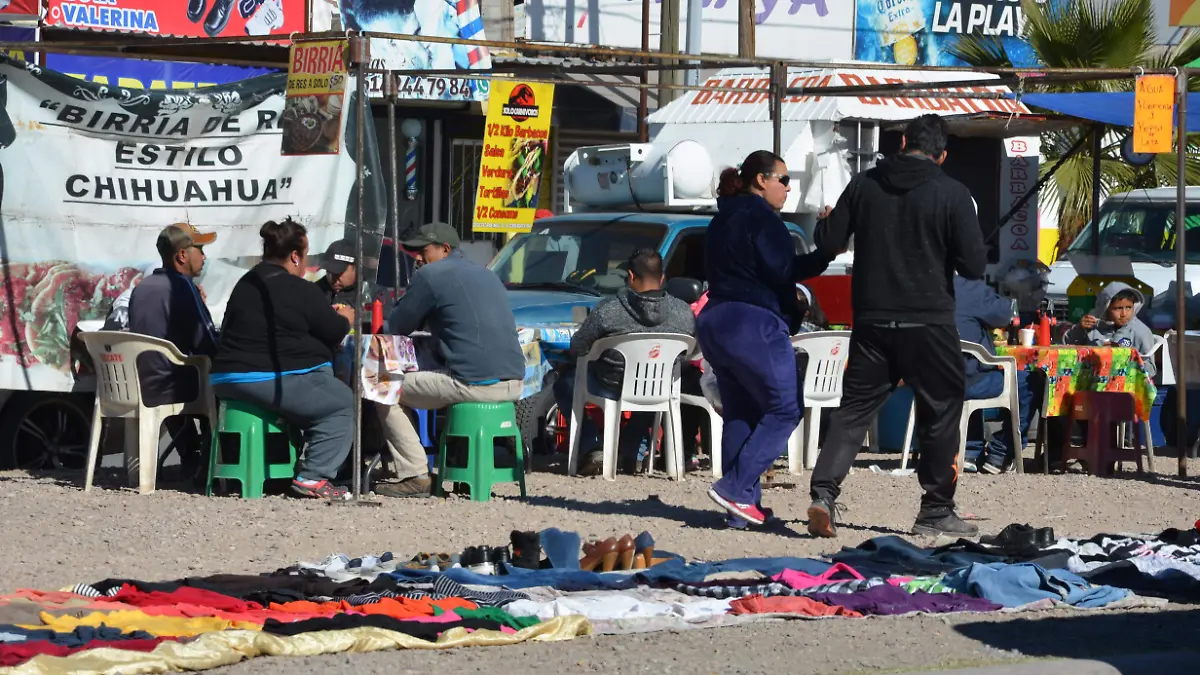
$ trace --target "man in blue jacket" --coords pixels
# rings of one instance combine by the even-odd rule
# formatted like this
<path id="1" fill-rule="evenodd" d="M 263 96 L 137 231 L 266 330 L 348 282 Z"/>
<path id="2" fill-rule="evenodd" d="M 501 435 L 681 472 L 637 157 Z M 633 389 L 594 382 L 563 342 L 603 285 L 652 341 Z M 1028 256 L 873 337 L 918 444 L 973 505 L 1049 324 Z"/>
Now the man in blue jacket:
<path id="1" fill-rule="evenodd" d="M 954 281 L 956 304 L 955 318 L 961 340 L 979 344 L 994 356 L 995 350 L 990 331 L 1008 326 L 1014 315 L 1014 301 L 1001 296 L 983 281 L 966 279 L 956 275 Z M 980 428 L 969 429 L 963 470 L 970 473 L 980 471 L 993 474 L 1005 472 L 1013 466 L 1018 455 L 1014 450 L 1010 418 L 1005 416 L 1002 436 L 993 436 L 985 449 Z M 996 397 L 1002 392 L 1004 383 L 1002 371 L 994 367 L 981 365 L 974 357 L 965 356 L 966 400 L 975 400 Z M 1020 437 L 1022 450 L 1035 408 L 1034 398 L 1037 380 L 1030 382 L 1028 372 L 1019 370 L 1017 374 L 1019 408 Z"/>

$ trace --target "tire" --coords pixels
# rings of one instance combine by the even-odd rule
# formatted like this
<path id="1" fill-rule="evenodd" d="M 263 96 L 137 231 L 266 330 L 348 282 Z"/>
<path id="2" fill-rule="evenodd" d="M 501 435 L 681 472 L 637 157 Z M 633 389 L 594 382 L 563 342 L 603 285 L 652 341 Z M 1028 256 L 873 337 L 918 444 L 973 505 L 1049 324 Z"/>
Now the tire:
<path id="1" fill-rule="evenodd" d="M 49 392 L 15 392 L 0 413 L 0 469 L 43 470 L 83 470 L 86 464 L 94 400 L 93 395 Z"/>
<path id="2" fill-rule="evenodd" d="M 542 389 L 535 395 L 517 402 L 516 407 L 517 422 L 524 442 L 528 468 L 532 454 L 551 454 L 557 450 L 553 433 L 548 430 L 549 416 L 552 412 L 557 416 L 557 408 L 553 394 L 553 387 L 557 377 L 556 373 L 551 372 L 544 380 Z"/>

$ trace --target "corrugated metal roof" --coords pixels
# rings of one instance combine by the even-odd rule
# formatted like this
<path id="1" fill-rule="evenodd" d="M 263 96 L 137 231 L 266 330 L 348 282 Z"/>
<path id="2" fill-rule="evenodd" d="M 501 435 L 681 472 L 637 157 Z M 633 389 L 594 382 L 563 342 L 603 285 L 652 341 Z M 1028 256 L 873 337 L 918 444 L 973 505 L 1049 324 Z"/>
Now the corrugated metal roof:
<path id="1" fill-rule="evenodd" d="M 1000 99 L 940 98 L 919 99 L 865 96 L 835 96 L 805 95 L 786 97 L 783 104 L 783 121 L 838 121 L 844 119 L 880 120 L 905 120 L 931 112 L 948 116 L 993 113 L 1009 115 L 1027 115 L 1031 112 L 1019 101 Z M 704 81 L 705 88 L 687 94 L 649 116 L 652 124 L 700 124 L 769 121 L 769 73 L 763 68 L 733 68 L 720 71 Z M 820 69 L 788 69 L 788 87 L 837 87 L 910 82 L 914 83 L 998 79 L 998 76 L 980 73 L 824 68 Z M 942 91 L 1012 93 L 1006 85 L 996 85 Z M 718 88 L 747 88 L 757 90 L 750 92 L 714 91 Z"/>

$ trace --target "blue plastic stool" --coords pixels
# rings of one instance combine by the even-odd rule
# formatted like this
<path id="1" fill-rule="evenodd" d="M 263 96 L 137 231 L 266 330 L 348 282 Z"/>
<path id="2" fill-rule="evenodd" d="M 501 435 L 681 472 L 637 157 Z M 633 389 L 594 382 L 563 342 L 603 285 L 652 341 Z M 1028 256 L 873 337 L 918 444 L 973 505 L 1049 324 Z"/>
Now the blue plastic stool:
<path id="1" fill-rule="evenodd" d="M 437 455 L 437 447 L 435 439 L 437 437 L 436 430 L 437 412 L 429 410 L 417 409 L 415 410 L 418 420 L 418 432 L 422 446 L 426 448 L 427 454 L 427 464 L 429 469 L 432 470 L 436 467 Z"/>

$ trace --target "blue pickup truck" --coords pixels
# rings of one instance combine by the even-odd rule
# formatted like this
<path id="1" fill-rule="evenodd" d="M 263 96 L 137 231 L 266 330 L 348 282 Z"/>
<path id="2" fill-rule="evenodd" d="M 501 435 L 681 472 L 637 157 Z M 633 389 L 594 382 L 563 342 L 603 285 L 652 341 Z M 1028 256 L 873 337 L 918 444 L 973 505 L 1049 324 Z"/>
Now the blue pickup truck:
<path id="1" fill-rule="evenodd" d="M 663 255 L 667 280 L 682 277 L 705 281 L 705 232 L 713 213 L 628 212 L 624 213 L 579 213 L 536 220 L 531 231 L 513 238 L 489 264 L 509 289 L 509 300 L 519 327 L 560 326 L 573 323 L 580 313 L 576 308 L 589 309 L 627 284 L 622 266 L 635 251 L 645 248 L 656 249 Z M 518 418 L 526 444 L 536 452 L 552 451 L 558 413 L 551 392 L 555 373 L 547 374 L 541 393 L 518 402 Z M 570 330 L 556 331 L 561 340 L 542 340 L 542 349 L 553 365 L 565 360 Z M 789 224 L 798 254 L 808 252 L 809 245 L 801 226 Z"/>

